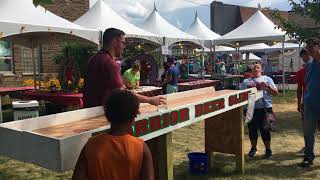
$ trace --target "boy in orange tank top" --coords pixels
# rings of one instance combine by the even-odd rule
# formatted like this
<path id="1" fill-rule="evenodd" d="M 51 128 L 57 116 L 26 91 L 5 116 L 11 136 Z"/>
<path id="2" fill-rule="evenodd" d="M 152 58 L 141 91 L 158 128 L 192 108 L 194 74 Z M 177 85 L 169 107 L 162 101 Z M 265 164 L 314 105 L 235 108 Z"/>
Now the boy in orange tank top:
<path id="1" fill-rule="evenodd" d="M 110 132 L 93 137 L 90 138 L 80 153 L 72 178 L 74 180 L 90 179 L 95 180 L 153 180 L 154 178 L 153 165 L 151 152 L 146 144 L 142 139 L 134 137 L 129 134 L 136 116 L 139 112 L 139 103 L 138 98 L 129 91 L 114 90 L 105 104 L 105 115 L 111 125 Z"/>

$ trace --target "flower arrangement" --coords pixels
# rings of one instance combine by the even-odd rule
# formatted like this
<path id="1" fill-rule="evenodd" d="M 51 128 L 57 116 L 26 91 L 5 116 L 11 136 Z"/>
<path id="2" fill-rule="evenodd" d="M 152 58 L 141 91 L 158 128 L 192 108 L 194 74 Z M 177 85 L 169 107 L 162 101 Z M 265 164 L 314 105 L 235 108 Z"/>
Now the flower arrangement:
<path id="1" fill-rule="evenodd" d="M 59 80 L 56 78 L 51 78 L 46 81 L 42 81 L 40 82 L 41 86 L 42 91 L 43 90 L 52 91 L 52 90 L 54 86 L 55 90 L 61 90 L 61 86 Z M 23 82 L 23 86 L 34 86 L 34 80 L 32 79 L 28 79 Z M 36 81 L 36 86 L 40 87 L 39 86 L 39 81 Z"/>
<path id="2" fill-rule="evenodd" d="M 77 93 L 82 92 L 82 90 L 84 83 L 84 78 L 81 78 L 79 79 L 76 89 L 72 92 Z"/>
<path id="3" fill-rule="evenodd" d="M 61 90 L 61 88 L 60 81 L 56 78 L 51 78 L 47 80 L 46 83 L 46 90 L 50 90 L 52 92 Z"/>
<path id="4" fill-rule="evenodd" d="M 25 80 L 23 83 L 23 86 L 34 86 L 34 80 L 30 79 L 27 79 L 29 80 Z M 46 88 L 46 82 L 44 81 L 40 81 L 41 86 L 41 90 L 42 89 Z M 36 86 L 39 87 L 39 81 L 36 81 Z"/>

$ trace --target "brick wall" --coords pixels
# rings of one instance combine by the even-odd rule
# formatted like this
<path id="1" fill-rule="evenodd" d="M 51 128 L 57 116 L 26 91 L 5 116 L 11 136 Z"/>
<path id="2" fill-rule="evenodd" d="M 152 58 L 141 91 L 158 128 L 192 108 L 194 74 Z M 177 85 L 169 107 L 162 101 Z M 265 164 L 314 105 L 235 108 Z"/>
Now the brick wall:
<path id="1" fill-rule="evenodd" d="M 250 18 L 255 12 L 256 14 L 257 8 L 245 7 L 241 7 L 240 5 L 240 13 L 242 21 L 243 22 L 244 22 Z M 276 24 L 276 23 L 272 18 L 269 13 L 270 11 L 267 9 L 262 9 L 261 11 L 265 16 Z M 279 11 L 280 15 L 285 19 L 288 20 L 289 14 L 288 12 L 284 11 Z"/>
<path id="2" fill-rule="evenodd" d="M 54 3 L 50 5 L 47 5 L 46 8 L 51 12 L 68 20 L 72 22 L 79 18 L 81 16 L 86 12 L 88 11 L 89 7 L 89 0 L 54 0 Z"/>
<path id="3" fill-rule="evenodd" d="M 57 74 L 61 70 L 61 66 L 54 63 L 53 57 L 58 53 L 59 53 L 63 46 L 63 42 L 70 41 L 74 42 L 76 41 L 82 43 L 88 43 L 88 42 L 76 37 L 64 36 L 59 36 L 51 39 L 49 43 L 42 44 L 41 48 L 42 56 L 42 65 L 43 73 L 41 78 L 44 79 L 45 76 L 49 74 Z M 54 0 L 54 4 L 46 6 L 49 11 L 70 21 L 74 21 L 86 12 L 89 8 L 89 0 Z M 0 75 L 0 87 L 9 87 L 22 86 L 23 81 L 29 79 L 33 79 L 33 75 L 24 73 L 23 61 L 22 56 L 22 49 L 26 47 L 24 47 L 17 45 L 13 45 L 13 56 L 14 68 L 12 74 Z"/>
<path id="4" fill-rule="evenodd" d="M 302 16 L 298 16 L 293 13 L 294 12 L 288 12 L 290 13 L 289 20 L 294 22 L 301 26 L 302 27 L 309 28 L 320 27 L 320 25 L 316 25 L 315 21 L 312 19 L 308 17 Z"/>

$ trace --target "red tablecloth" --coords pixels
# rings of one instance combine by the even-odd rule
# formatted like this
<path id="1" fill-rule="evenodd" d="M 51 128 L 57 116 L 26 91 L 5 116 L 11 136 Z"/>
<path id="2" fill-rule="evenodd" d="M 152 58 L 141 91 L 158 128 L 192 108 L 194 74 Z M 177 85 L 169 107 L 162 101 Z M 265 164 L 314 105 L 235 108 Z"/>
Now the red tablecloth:
<path id="1" fill-rule="evenodd" d="M 41 100 L 50 101 L 50 102 L 62 105 L 68 105 L 66 106 L 73 105 L 80 107 L 78 108 L 83 108 L 83 94 L 81 93 L 73 94 L 69 94 L 61 92 L 57 92 L 53 93 L 49 92 L 44 92 L 28 91 L 24 91 L 26 92 L 22 92 L 22 95 L 23 99 L 28 99 Z"/>
<path id="2" fill-rule="evenodd" d="M 73 105 L 80 107 L 78 108 L 83 108 L 83 94 L 81 93 L 73 94 L 69 94 L 62 92 L 57 92 L 53 93 L 49 92 L 43 92 L 29 91 L 25 91 L 21 93 L 23 99 L 26 99 L 31 100 L 29 99 L 38 100 L 43 100 L 62 105 L 68 105 L 66 106 Z M 162 93 L 161 89 L 153 89 L 149 91 L 136 92 L 138 93 L 147 96 L 156 96 L 162 94 Z"/>
<path id="3" fill-rule="evenodd" d="M 35 88 L 33 87 L 29 87 L 30 86 L 26 87 L 14 87 L 10 88 L 12 87 L 8 88 L 2 87 L 0 89 L 0 96 L 3 96 L 13 92 L 19 91 L 23 91 L 32 90 Z"/>
<path id="4" fill-rule="evenodd" d="M 179 92 L 184 91 L 196 89 L 208 87 L 212 87 L 216 85 L 219 81 L 217 80 L 199 80 L 195 81 L 189 82 L 178 83 L 178 88 Z"/>

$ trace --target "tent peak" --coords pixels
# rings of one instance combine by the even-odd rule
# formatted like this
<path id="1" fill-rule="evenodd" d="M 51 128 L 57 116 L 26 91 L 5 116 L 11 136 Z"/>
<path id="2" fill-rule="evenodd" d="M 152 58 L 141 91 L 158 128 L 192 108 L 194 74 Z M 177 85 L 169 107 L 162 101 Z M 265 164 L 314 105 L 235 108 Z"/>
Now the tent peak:
<path id="1" fill-rule="evenodd" d="M 157 11 L 156 4 L 154 0 L 154 11 Z"/>
<path id="2" fill-rule="evenodd" d="M 195 17 L 195 21 L 198 17 L 197 11 L 196 10 Z"/>
<path id="3" fill-rule="evenodd" d="M 259 11 L 263 8 L 261 8 L 261 5 L 262 4 L 258 3 L 258 9 Z"/>

